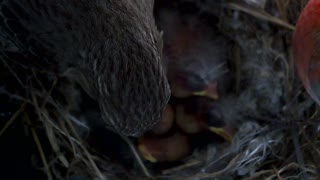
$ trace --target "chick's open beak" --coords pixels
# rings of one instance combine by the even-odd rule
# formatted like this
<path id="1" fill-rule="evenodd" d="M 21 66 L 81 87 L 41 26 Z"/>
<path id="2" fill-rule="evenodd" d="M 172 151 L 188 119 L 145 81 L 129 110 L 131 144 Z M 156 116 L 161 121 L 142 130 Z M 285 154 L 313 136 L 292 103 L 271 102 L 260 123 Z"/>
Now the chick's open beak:
<path id="1" fill-rule="evenodd" d="M 230 127 L 209 127 L 209 130 L 222 137 L 226 140 L 230 142 L 232 141 L 234 134 L 233 130 L 231 129 L 228 128 Z"/>
<path id="2" fill-rule="evenodd" d="M 144 159 L 153 163 L 156 163 L 157 161 L 158 160 L 154 157 L 152 155 L 147 149 L 145 145 L 145 142 L 144 144 L 142 139 L 139 139 L 138 148 L 139 151 Z"/>
<path id="3" fill-rule="evenodd" d="M 154 163 L 157 162 L 171 162 L 180 160 L 188 156 L 191 151 L 190 141 L 188 136 L 186 134 L 178 132 L 175 132 L 171 134 L 167 134 L 166 136 L 160 136 L 148 134 L 146 134 L 138 140 L 138 149 L 140 153 L 144 159 Z"/>
<path id="4" fill-rule="evenodd" d="M 194 92 L 191 94 L 198 96 L 204 96 L 212 99 L 215 100 L 219 99 L 219 96 L 217 88 L 217 82 L 212 83 L 208 84 L 208 86 L 202 91 Z"/>

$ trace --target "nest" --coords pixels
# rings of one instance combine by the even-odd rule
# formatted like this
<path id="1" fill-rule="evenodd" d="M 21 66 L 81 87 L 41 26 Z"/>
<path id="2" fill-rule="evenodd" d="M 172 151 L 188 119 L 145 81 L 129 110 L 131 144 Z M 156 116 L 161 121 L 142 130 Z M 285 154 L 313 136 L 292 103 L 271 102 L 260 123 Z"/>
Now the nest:
<path id="1" fill-rule="evenodd" d="M 181 0 L 173 3 L 176 7 L 187 9 L 194 6 L 198 11 L 218 17 L 218 27 L 220 32 L 227 36 L 233 42 L 228 54 L 233 80 L 230 90 L 222 99 L 221 105 L 229 118 L 237 121 L 238 129 L 231 143 L 227 142 L 219 143 L 209 143 L 203 148 L 195 149 L 191 155 L 177 163 L 157 165 L 144 162 L 140 157 L 135 148 L 136 139 L 121 137 L 101 127 L 98 107 L 85 94 L 78 86 L 64 79 L 53 79 L 37 80 L 42 76 L 36 73 L 32 74 L 33 80 L 22 80 L 23 68 L 18 73 L 2 59 L 3 77 L 2 81 L 9 80 L 17 83 L 9 86 L 6 82 L 0 89 L 2 98 L 5 99 L 0 115 L 2 119 L 0 131 L 0 140 L 2 147 L 2 155 L 6 157 L 1 166 L 8 168 L 14 164 L 21 164 L 18 171 L 34 177 L 53 179 L 142 179 L 149 178 L 162 179 L 315 179 L 319 174 L 319 166 L 317 161 L 320 157 L 319 134 L 318 130 L 319 108 L 307 94 L 296 76 L 291 51 L 291 41 L 295 23 L 302 9 L 308 1 L 284 0 L 267 1 L 251 0 L 242 1 L 244 3 Z M 3 40 L 1 46 L 10 49 L 10 42 Z M 168 1 L 157 3 L 157 8 L 165 5 Z M 11 177 L 15 177 L 15 173 L 9 173 Z"/>

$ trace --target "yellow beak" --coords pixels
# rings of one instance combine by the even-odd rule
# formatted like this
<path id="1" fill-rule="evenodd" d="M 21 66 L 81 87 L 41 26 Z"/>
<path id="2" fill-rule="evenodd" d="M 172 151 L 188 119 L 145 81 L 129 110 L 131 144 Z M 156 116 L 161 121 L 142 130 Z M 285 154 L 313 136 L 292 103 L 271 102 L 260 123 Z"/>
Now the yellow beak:
<path id="1" fill-rule="evenodd" d="M 148 151 L 146 147 L 143 142 L 144 141 L 140 139 L 138 145 L 138 150 L 143 158 L 146 160 L 147 160 L 153 163 L 156 163 L 157 161 Z"/>
<path id="2" fill-rule="evenodd" d="M 197 92 L 193 92 L 192 94 L 198 96 L 205 96 L 210 98 L 214 100 L 220 99 L 219 98 L 217 87 L 217 83 L 211 83 L 213 84 L 209 84 L 205 90 Z"/>
<path id="3" fill-rule="evenodd" d="M 226 140 L 230 142 L 232 141 L 233 137 L 233 135 L 225 130 L 225 128 L 209 127 L 209 130 L 224 138 Z"/>

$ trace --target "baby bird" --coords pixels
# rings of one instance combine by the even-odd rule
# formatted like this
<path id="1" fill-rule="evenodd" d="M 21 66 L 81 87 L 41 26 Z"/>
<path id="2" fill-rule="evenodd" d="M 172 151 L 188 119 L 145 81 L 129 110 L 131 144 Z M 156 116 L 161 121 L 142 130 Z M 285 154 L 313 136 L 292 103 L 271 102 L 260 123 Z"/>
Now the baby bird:
<path id="1" fill-rule="evenodd" d="M 186 157 L 191 153 L 191 149 L 190 138 L 185 134 L 179 132 L 175 132 L 164 136 L 146 135 L 140 138 L 138 144 L 138 149 L 140 153 L 144 159 L 154 163 L 159 162 L 168 162 L 177 161 L 182 159 Z"/>
<path id="2" fill-rule="evenodd" d="M 188 99 L 182 104 L 177 105 L 176 110 L 176 123 L 179 128 L 186 133 L 191 134 L 195 134 L 204 131 L 208 130 L 224 138 L 225 140 L 230 141 L 232 140 L 234 133 L 233 129 L 229 123 L 224 117 L 224 113 L 219 107 L 221 102 L 214 101 L 211 99 L 204 97 L 196 97 L 196 96 Z"/>
<path id="3" fill-rule="evenodd" d="M 220 81 L 228 71 L 227 64 L 226 50 L 227 40 L 213 28 L 209 27 L 198 18 L 199 17 L 188 15 L 183 15 L 168 9 L 160 11 L 158 19 L 160 28 L 164 31 L 164 47 L 163 58 L 167 68 L 167 72 L 173 96 L 181 98 L 193 95 L 206 96 L 214 99 L 218 99 L 218 86 L 220 86 Z"/>

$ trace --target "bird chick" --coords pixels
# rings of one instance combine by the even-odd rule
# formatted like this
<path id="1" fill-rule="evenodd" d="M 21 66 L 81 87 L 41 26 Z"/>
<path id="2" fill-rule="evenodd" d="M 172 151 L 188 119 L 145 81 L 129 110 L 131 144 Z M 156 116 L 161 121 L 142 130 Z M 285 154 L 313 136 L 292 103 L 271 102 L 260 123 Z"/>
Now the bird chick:
<path id="1" fill-rule="evenodd" d="M 193 134 L 208 130 L 213 132 L 218 135 L 222 137 L 226 140 L 231 141 L 234 133 L 233 128 L 228 124 L 225 121 L 222 113 L 217 106 L 220 106 L 217 102 L 205 97 L 194 97 L 190 98 L 184 103 L 177 106 L 176 115 L 176 123 L 179 128 L 183 131 L 189 134 Z"/>
<path id="2" fill-rule="evenodd" d="M 170 83 L 173 97 L 187 97 L 192 95 L 205 96 L 215 99 L 219 97 L 218 86 L 220 86 L 221 79 L 228 71 L 227 65 L 226 48 L 227 40 L 213 28 L 209 27 L 204 23 L 202 23 L 198 17 L 192 16 L 182 15 L 171 10 L 162 10 L 159 14 L 158 21 L 161 28 L 164 32 L 164 47 L 163 56 L 167 69 L 168 78 Z"/>
<path id="3" fill-rule="evenodd" d="M 190 154 L 191 150 L 191 146 L 190 141 L 188 136 L 184 134 L 177 131 L 165 136 L 158 136 L 147 134 L 140 138 L 138 144 L 138 149 L 142 156 L 147 160 L 154 163 L 159 162 L 170 162 L 180 160 Z"/>
<path id="4" fill-rule="evenodd" d="M 9 64 L 14 62 L 33 70 L 44 71 L 51 75 L 67 77 L 77 82 L 99 104 L 102 116 L 106 126 L 123 135 L 138 136 L 151 128 L 157 123 L 170 95 L 170 91 L 165 72 L 161 60 L 162 38 L 155 25 L 153 14 L 153 0 L 141 0 L 137 1 L 119 0 L 91 1 L 83 0 L 53 1 L 45 0 L 41 1 L 33 0 L 1 0 L 0 5 L 0 22 L 1 36 L 13 42 L 18 50 L 0 49 L 0 58 Z"/>
<path id="5" fill-rule="evenodd" d="M 193 114 L 192 112 L 188 112 L 188 111 L 184 105 L 178 105 L 176 108 L 176 123 L 179 128 L 186 133 L 191 134 L 193 134 L 198 133 L 207 129 L 207 125 L 201 118 L 196 115 L 198 114 Z"/>
<path id="6" fill-rule="evenodd" d="M 165 108 L 163 112 L 160 120 L 154 127 L 151 131 L 151 133 L 159 135 L 164 134 L 170 130 L 173 125 L 175 113 L 171 105 L 169 103 Z"/>

